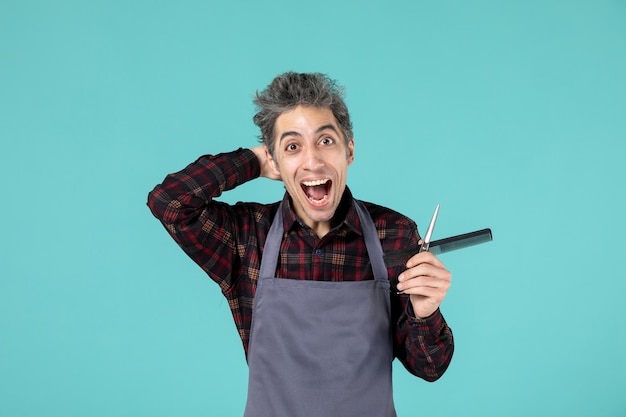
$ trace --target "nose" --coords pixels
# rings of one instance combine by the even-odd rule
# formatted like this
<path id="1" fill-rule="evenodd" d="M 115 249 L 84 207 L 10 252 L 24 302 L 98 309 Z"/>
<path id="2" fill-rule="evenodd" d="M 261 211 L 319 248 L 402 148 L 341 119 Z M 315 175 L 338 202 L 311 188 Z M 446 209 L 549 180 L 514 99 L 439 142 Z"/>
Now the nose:
<path id="1" fill-rule="evenodd" d="M 314 146 L 305 148 L 303 166 L 305 169 L 314 170 L 324 165 L 323 159 L 320 151 L 317 147 Z"/>

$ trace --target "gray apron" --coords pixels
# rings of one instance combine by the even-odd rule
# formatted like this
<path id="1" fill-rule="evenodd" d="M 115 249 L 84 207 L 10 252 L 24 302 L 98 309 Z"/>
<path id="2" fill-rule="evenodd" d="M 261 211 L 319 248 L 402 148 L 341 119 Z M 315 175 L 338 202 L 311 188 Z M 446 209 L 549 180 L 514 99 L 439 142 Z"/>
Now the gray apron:
<path id="1" fill-rule="evenodd" d="M 360 201 L 355 200 L 361 225 L 375 280 L 334 282 L 276 278 L 275 273 L 283 234 L 282 205 L 278 208 L 265 244 L 256 291 L 248 355 L 249 375 L 248 398 L 244 417 L 396 417 L 392 394 L 392 339 L 390 321 L 390 287 L 380 242 L 372 218 Z"/>

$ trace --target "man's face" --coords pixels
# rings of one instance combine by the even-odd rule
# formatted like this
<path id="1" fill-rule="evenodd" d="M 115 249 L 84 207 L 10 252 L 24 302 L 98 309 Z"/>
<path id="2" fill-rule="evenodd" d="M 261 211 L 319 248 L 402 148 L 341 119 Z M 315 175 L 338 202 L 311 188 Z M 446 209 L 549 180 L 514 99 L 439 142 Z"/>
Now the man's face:
<path id="1" fill-rule="evenodd" d="M 330 109 L 307 106 L 297 106 L 293 110 L 280 114 L 275 123 L 275 131 L 274 158 L 269 158 L 273 168 L 280 176 L 293 202 L 295 211 L 299 218 L 321 237 L 330 230 L 330 223 L 340 202 L 346 186 L 347 168 L 354 160 L 354 144 L 351 139 L 347 146 L 333 113 Z"/>

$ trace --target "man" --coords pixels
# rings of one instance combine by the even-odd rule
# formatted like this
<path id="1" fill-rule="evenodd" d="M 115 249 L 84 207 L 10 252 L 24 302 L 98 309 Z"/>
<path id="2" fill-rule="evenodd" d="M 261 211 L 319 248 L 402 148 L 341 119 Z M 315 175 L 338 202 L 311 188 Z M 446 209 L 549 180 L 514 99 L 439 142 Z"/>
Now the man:
<path id="1" fill-rule="evenodd" d="M 179 172 L 170 175 L 150 193 L 147 205 L 185 252 L 219 285 L 230 306 L 246 355 L 250 371 L 245 417 L 344 416 L 395 416 L 391 386 L 391 361 L 397 357 L 408 371 L 430 382 L 439 378 L 447 368 L 453 352 L 452 334 L 438 308 L 450 286 L 451 275 L 440 261 L 428 252 L 418 253 L 419 238 L 415 222 L 387 208 L 354 199 L 346 185 L 348 168 L 355 158 L 352 127 L 341 89 L 325 75 L 286 73 L 275 78 L 254 100 L 259 112 L 253 117 L 261 132 L 262 146 L 202 157 Z M 281 202 L 271 204 L 241 203 L 230 205 L 215 200 L 221 193 L 260 176 L 282 181 L 287 190 Z M 407 247 L 415 250 L 395 265 L 385 265 L 382 254 L 406 253 Z"/>

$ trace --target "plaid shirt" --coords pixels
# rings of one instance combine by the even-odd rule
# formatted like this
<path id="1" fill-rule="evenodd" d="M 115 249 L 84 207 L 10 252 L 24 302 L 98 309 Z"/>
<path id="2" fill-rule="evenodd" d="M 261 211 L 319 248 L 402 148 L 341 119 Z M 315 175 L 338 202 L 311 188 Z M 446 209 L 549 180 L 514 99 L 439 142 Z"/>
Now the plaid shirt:
<path id="1" fill-rule="evenodd" d="M 231 205 L 213 200 L 224 192 L 260 176 L 260 165 L 254 153 L 246 148 L 230 153 L 203 156 L 180 172 L 168 175 L 148 196 L 148 206 L 178 244 L 220 287 L 228 302 L 247 356 L 255 292 L 263 249 L 269 229 L 279 204 L 238 203 Z M 359 281 L 374 279 L 351 192 L 347 188 L 334 218 L 340 219 L 329 233 L 321 239 L 305 225 L 300 222 L 291 208 L 289 196 L 285 194 L 283 208 L 284 233 L 276 273 L 276 277 L 307 280 Z M 392 289 L 391 294 L 394 354 L 411 373 L 429 381 L 437 380 L 447 368 L 454 348 L 452 334 L 439 310 L 428 318 L 418 319 L 413 316 L 408 295 L 397 295 Z M 369 203 L 364 204 L 373 219 L 385 254 L 391 254 L 412 247 L 417 251 L 419 238 L 415 222 L 389 209 Z M 408 259 L 397 259 L 387 269 L 393 288 Z"/>

